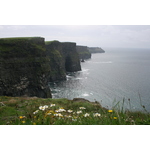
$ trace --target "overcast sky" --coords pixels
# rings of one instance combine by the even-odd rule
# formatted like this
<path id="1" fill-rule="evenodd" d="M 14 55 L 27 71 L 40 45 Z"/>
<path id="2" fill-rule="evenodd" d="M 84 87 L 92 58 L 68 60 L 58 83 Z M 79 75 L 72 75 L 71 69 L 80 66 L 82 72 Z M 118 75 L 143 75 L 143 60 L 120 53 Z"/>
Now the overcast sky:
<path id="1" fill-rule="evenodd" d="M 100 47 L 114 47 L 135 48 L 150 48 L 150 25 L 0 25 L 0 38 L 11 37 L 24 37 L 37 36 L 44 37 L 46 41 L 57 40 L 61 42 L 67 42 L 65 41 L 76 42 L 78 46 L 79 45 L 91 46 Z"/>

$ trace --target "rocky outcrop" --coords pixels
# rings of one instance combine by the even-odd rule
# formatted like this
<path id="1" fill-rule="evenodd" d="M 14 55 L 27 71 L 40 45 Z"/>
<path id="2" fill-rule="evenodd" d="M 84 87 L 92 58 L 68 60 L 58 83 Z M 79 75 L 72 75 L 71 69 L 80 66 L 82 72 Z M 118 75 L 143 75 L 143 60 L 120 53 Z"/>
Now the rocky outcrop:
<path id="1" fill-rule="evenodd" d="M 46 50 L 47 55 L 50 59 L 50 63 L 52 67 L 52 72 L 50 76 L 51 80 L 52 81 L 61 80 L 66 78 L 66 72 L 71 72 L 80 71 L 81 69 L 80 61 L 79 60 L 79 56 L 76 50 L 76 43 L 68 42 L 64 42 L 62 43 L 58 41 L 47 41 L 46 44 Z"/>
<path id="2" fill-rule="evenodd" d="M 44 38 L 38 37 L 34 37 L 32 38 L 6 38 L 0 39 L 0 95 L 13 96 L 28 96 L 47 97 L 51 97 L 51 93 L 49 87 L 48 88 L 49 76 L 51 70 L 49 58 L 46 56 L 46 52 Z"/>
<path id="3" fill-rule="evenodd" d="M 92 58 L 91 57 L 91 53 L 89 51 L 87 46 L 79 46 L 77 45 L 76 47 L 77 51 L 79 54 L 81 60 L 88 59 Z"/>
<path id="4" fill-rule="evenodd" d="M 102 48 L 98 47 L 88 47 L 89 52 L 92 53 L 105 53 L 105 52 Z"/>

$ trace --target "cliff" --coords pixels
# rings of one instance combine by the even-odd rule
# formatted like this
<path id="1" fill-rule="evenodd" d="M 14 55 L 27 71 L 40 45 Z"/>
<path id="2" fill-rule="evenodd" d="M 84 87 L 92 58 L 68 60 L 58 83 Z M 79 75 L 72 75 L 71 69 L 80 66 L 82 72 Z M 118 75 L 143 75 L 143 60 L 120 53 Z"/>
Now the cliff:
<path id="1" fill-rule="evenodd" d="M 76 43 L 68 42 L 63 42 L 62 45 L 62 55 L 64 56 L 65 62 L 65 66 L 66 72 L 73 72 L 80 71 L 81 69 L 80 61 L 79 56 L 79 55 L 76 50 Z"/>
<path id="2" fill-rule="evenodd" d="M 80 59 L 84 59 L 82 60 L 86 59 L 90 59 L 91 57 L 91 53 L 89 51 L 87 46 L 76 46 L 77 52 L 79 53 Z"/>
<path id="3" fill-rule="evenodd" d="M 21 38 L 1 38 L 0 41 L 0 95 L 11 96 L 27 96 L 31 97 L 34 96 L 46 98 L 51 97 L 51 93 L 47 83 L 60 80 L 66 80 L 66 72 L 71 72 L 80 71 L 81 69 L 79 56 L 76 50 L 76 43 L 68 42 L 63 43 L 56 41 L 45 42 L 43 37 L 23 37 Z"/>
<path id="4" fill-rule="evenodd" d="M 46 52 L 44 38 L 38 37 L 32 37 L 28 38 L 4 38 L 0 39 L 0 95 L 13 96 L 24 96 L 24 95 L 28 96 L 47 97 L 51 97 L 51 93 L 49 87 L 48 88 L 49 75 L 51 68 L 49 64 L 50 61 L 48 57 L 46 57 Z"/>
<path id="5" fill-rule="evenodd" d="M 58 41 L 46 41 L 46 53 L 47 55 L 50 59 L 50 63 L 52 67 L 52 72 L 50 76 L 51 77 L 51 81 L 60 80 L 65 79 L 66 77 L 66 72 L 71 72 L 80 71 L 81 69 L 80 61 L 79 60 L 79 56 L 76 50 L 76 43 L 68 42 L 64 42 L 62 43 Z"/>
<path id="6" fill-rule="evenodd" d="M 96 47 L 88 47 L 89 52 L 92 53 L 105 53 L 105 52 L 102 48 Z"/>

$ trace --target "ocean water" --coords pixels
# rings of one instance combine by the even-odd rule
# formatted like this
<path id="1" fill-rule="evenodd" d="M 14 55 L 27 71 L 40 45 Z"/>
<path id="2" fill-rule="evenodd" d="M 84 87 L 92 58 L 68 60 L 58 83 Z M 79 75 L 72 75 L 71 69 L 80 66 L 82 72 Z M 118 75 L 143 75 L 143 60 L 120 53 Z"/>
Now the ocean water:
<path id="1" fill-rule="evenodd" d="M 100 102 L 102 106 L 111 109 L 118 101 L 121 108 L 124 99 L 124 109 L 145 111 L 141 105 L 144 105 L 146 110 L 150 113 L 150 49 L 140 49 L 118 48 L 105 48 L 106 53 L 92 54 L 92 58 L 82 63 L 81 62 L 82 71 L 67 74 L 67 80 L 65 81 L 50 83 L 50 87 L 52 91 L 53 98 L 66 98 L 70 99 L 77 98 L 83 98 L 87 99 L 91 101 L 96 101 Z"/>

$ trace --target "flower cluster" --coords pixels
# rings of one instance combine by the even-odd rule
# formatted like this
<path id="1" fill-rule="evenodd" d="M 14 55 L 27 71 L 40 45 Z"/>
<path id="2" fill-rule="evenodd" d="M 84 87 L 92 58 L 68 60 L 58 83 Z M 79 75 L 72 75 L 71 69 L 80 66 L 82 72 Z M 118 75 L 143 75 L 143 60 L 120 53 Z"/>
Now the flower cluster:
<path id="1" fill-rule="evenodd" d="M 84 117 L 89 117 L 90 115 L 91 114 L 88 113 L 84 114 Z"/>
<path id="2" fill-rule="evenodd" d="M 62 108 L 60 108 L 54 111 L 57 112 L 66 112 L 66 110 L 65 109 L 61 107 Z"/>
<path id="3" fill-rule="evenodd" d="M 21 123 L 23 123 L 23 125 L 26 121 L 22 119 L 26 119 L 26 116 L 19 116 L 19 119 L 21 119 Z"/>
<path id="4" fill-rule="evenodd" d="M 98 113 L 94 113 L 93 116 L 96 117 L 100 117 L 102 115 Z"/>
<path id="5" fill-rule="evenodd" d="M 83 110 L 87 108 L 83 107 L 79 107 L 79 109 L 82 109 Z"/>
<path id="6" fill-rule="evenodd" d="M 42 119 L 44 114 L 44 119 L 49 118 L 50 116 L 51 120 L 50 118 L 51 122 L 53 119 L 53 121 L 55 120 L 56 122 L 57 118 L 60 119 L 69 120 L 69 122 L 72 121 L 77 121 L 81 122 L 81 120 L 82 118 L 101 117 L 101 114 L 96 112 L 92 114 L 92 113 L 85 112 L 86 108 L 84 107 L 78 107 L 78 110 L 75 111 L 71 109 L 66 109 L 62 107 L 59 107 L 54 104 L 50 104 L 50 105 L 39 106 L 39 109 L 34 111 L 33 114 L 34 114 L 34 122 L 33 120 L 32 124 L 36 125 L 36 121 L 35 123 L 36 119 L 37 121 L 40 120 L 41 117 Z M 54 107 L 56 108 L 51 108 Z"/>
<path id="7" fill-rule="evenodd" d="M 42 110 L 43 111 L 48 108 L 48 105 L 43 105 L 45 106 L 39 106 L 39 110 Z"/>

